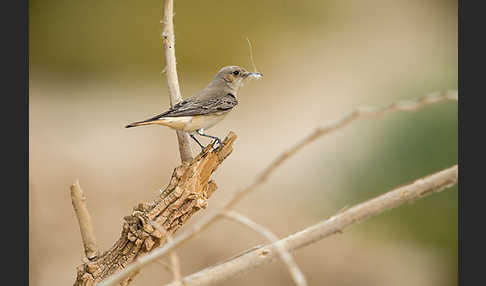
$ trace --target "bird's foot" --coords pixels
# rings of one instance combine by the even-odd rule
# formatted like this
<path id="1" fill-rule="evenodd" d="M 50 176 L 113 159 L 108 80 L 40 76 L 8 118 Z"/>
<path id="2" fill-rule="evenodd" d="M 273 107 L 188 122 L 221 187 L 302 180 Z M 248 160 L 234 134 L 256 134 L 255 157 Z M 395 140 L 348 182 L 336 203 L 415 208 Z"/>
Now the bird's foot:
<path id="1" fill-rule="evenodd" d="M 198 144 L 201 149 L 201 151 L 204 151 L 205 147 L 196 139 L 194 135 L 190 134 L 190 137 Z"/>
<path id="2" fill-rule="evenodd" d="M 213 150 L 218 149 L 216 148 L 221 148 L 223 146 L 222 142 L 218 137 L 205 134 L 204 135 L 203 129 L 196 130 L 199 135 L 213 139 L 215 140 L 210 144 L 212 146 Z M 218 143 L 218 147 L 215 148 L 215 144 Z"/>
<path id="3" fill-rule="evenodd" d="M 213 150 L 215 150 L 219 148 L 222 148 L 223 147 L 223 143 L 222 142 L 219 138 L 215 138 L 215 139 L 211 144 L 213 148 Z M 217 143 L 218 145 L 215 149 L 215 145 Z"/>

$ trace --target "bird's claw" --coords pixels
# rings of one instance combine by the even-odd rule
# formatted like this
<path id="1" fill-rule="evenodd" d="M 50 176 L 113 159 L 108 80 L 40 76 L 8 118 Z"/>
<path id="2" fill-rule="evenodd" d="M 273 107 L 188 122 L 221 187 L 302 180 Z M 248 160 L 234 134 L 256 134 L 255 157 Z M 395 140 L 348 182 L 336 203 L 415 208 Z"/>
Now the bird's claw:
<path id="1" fill-rule="evenodd" d="M 218 138 L 219 139 L 215 139 L 211 144 L 213 146 L 213 150 L 215 150 L 219 148 L 222 148 L 223 146 L 223 145 L 222 141 Z M 217 142 L 218 146 L 218 147 L 215 148 L 215 145 Z"/>

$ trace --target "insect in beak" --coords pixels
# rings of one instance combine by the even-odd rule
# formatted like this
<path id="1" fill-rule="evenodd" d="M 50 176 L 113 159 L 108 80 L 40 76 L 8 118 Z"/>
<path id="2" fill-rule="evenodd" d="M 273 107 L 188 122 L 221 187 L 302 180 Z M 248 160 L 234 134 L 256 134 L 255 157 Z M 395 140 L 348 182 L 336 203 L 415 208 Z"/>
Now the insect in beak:
<path id="1" fill-rule="evenodd" d="M 263 76 L 263 74 L 258 72 L 249 72 L 245 73 L 245 78 L 254 79 L 261 79 Z"/>

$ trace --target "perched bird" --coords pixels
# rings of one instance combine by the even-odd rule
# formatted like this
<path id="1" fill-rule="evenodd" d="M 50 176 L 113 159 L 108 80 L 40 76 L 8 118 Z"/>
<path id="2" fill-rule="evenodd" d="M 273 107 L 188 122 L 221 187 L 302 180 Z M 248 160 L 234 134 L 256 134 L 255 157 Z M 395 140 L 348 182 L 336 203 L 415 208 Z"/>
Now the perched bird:
<path id="1" fill-rule="evenodd" d="M 135 122 L 124 127 L 128 128 L 145 125 L 162 125 L 177 130 L 188 132 L 191 138 L 196 141 L 199 146 L 204 149 L 204 146 L 193 136 L 196 134 L 214 139 L 221 147 L 222 143 L 218 137 L 205 134 L 204 131 L 218 123 L 238 104 L 237 97 L 238 90 L 243 84 L 243 80 L 252 78 L 259 79 L 263 77 L 263 74 L 256 72 L 249 72 L 243 68 L 238 66 L 226 66 L 221 69 L 204 89 L 176 104 L 168 110 L 158 115 L 146 120 Z"/>

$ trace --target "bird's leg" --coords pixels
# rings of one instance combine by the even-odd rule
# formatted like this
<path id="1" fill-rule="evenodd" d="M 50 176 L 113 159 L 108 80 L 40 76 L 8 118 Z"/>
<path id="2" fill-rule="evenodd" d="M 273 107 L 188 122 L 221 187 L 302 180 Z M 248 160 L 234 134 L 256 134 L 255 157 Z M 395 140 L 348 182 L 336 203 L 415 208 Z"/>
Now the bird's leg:
<path id="1" fill-rule="evenodd" d="M 193 134 L 190 134 L 190 137 L 200 146 L 202 150 L 204 150 L 204 146 L 195 138 Z"/>
<path id="2" fill-rule="evenodd" d="M 203 129 L 199 129 L 198 131 L 197 129 L 197 133 L 202 136 L 211 138 L 215 140 L 219 145 L 221 147 L 223 146 L 222 142 L 218 137 L 205 134 Z M 214 142 L 213 143 L 214 145 Z"/>

